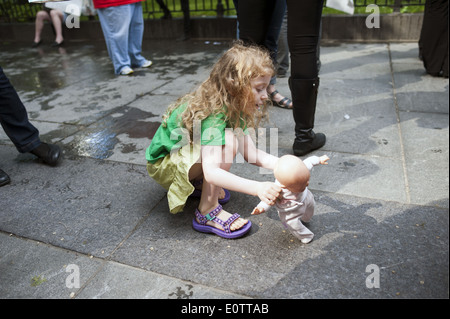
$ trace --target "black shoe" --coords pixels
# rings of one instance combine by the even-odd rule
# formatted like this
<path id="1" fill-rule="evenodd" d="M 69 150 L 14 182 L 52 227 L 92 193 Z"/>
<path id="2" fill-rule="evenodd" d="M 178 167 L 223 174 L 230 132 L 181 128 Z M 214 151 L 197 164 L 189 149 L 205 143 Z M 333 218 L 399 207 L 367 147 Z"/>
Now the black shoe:
<path id="1" fill-rule="evenodd" d="M 64 40 L 60 42 L 59 43 L 55 41 L 51 46 L 54 47 L 60 47 L 64 44 Z"/>
<path id="2" fill-rule="evenodd" d="M 315 150 L 320 148 L 325 145 L 326 141 L 326 137 L 325 134 L 321 133 L 315 133 L 311 130 L 307 138 L 302 138 L 299 136 L 297 136 L 294 142 L 293 147 L 293 152 L 295 156 L 303 156 Z"/>
<path id="3" fill-rule="evenodd" d="M 10 183 L 10 178 L 4 171 L 0 169 L 0 187 Z"/>
<path id="4" fill-rule="evenodd" d="M 60 153 L 61 153 L 60 149 L 57 145 L 42 143 L 37 147 L 30 152 L 38 157 L 42 160 L 47 164 L 52 166 L 56 165 L 60 157 Z"/>
<path id="5" fill-rule="evenodd" d="M 33 40 L 32 48 L 36 48 L 37 47 L 42 43 L 42 40 L 38 41 L 40 42 L 34 42 Z"/>

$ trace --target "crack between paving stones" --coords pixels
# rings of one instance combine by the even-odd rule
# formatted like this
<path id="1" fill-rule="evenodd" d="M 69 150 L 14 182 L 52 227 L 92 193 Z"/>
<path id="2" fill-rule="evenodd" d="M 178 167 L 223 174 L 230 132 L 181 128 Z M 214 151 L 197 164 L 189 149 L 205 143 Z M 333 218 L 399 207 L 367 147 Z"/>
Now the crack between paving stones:
<path id="1" fill-rule="evenodd" d="M 396 116 L 397 128 L 399 136 L 401 157 L 405 187 L 406 197 L 407 204 L 411 204 L 411 200 L 409 182 L 407 172 L 405 153 L 405 147 L 404 147 L 402 131 L 401 126 L 400 115 L 397 98 L 396 91 L 396 87 L 395 82 L 394 73 L 390 43 L 387 44 L 391 77 L 393 97 Z"/>

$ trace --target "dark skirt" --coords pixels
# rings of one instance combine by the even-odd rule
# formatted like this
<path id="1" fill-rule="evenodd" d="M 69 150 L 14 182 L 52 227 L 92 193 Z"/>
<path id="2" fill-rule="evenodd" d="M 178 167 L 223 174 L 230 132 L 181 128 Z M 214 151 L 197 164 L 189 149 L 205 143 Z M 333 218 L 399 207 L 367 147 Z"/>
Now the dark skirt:
<path id="1" fill-rule="evenodd" d="M 424 18 L 419 43 L 419 55 L 423 62 L 427 73 L 434 76 L 441 76 L 448 77 L 448 18 L 449 0 L 427 0 L 425 6 Z"/>

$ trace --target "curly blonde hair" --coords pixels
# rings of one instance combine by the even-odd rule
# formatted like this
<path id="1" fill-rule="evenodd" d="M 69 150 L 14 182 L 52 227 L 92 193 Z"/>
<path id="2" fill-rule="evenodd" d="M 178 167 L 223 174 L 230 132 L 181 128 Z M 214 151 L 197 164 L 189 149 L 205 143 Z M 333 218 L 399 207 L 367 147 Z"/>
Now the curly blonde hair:
<path id="1" fill-rule="evenodd" d="M 165 125 L 172 112 L 182 104 L 186 104 L 186 108 L 181 114 L 180 118 L 182 126 L 187 129 L 192 140 L 194 121 L 206 119 L 210 115 L 221 113 L 225 114 L 225 119 L 234 129 L 240 127 L 243 123 L 249 128 L 254 128 L 258 126 L 262 119 L 266 117 L 268 103 L 270 103 L 270 99 L 266 100 L 264 107 L 258 112 L 254 112 L 256 103 L 250 81 L 256 78 L 264 76 L 273 76 L 275 72 L 273 63 L 267 50 L 253 45 L 245 45 L 238 40 L 222 56 L 215 64 L 209 76 L 195 91 L 180 98 L 174 103 L 170 105 L 166 113 L 163 117 L 163 125 Z"/>

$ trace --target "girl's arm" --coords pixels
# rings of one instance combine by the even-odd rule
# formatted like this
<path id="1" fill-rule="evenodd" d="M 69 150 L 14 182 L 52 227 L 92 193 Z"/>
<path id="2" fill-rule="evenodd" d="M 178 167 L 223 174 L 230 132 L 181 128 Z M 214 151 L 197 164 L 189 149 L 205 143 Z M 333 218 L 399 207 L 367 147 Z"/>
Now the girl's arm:
<path id="1" fill-rule="evenodd" d="M 271 182 L 261 182 L 243 178 L 229 172 L 221 167 L 221 165 L 230 165 L 230 163 L 223 163 L 222 146 L 209 146 L 203 145 L 201 150 L 202 166 L 204 178 L 208 183 L 224 188 L 254 196 L 258 196 L 263 201 L 272 206 L 274 200 L 278 197 L 281 191 L 281 187 Z M 268 165 L 267 168 L 271 168 Z"/>
<path id="2" fill-rule="evenodd" d="M 277 160 L 278 162 L 278 157 L 269 154 L 264 151 L 257 148 L 252 139 L 249 135 L 242 135 L 238 137 L 239 145 L 239 151 L 243 156 L 246 161 L 251 164 L 261 167 L 273 170 L 275 167 Z"/>

